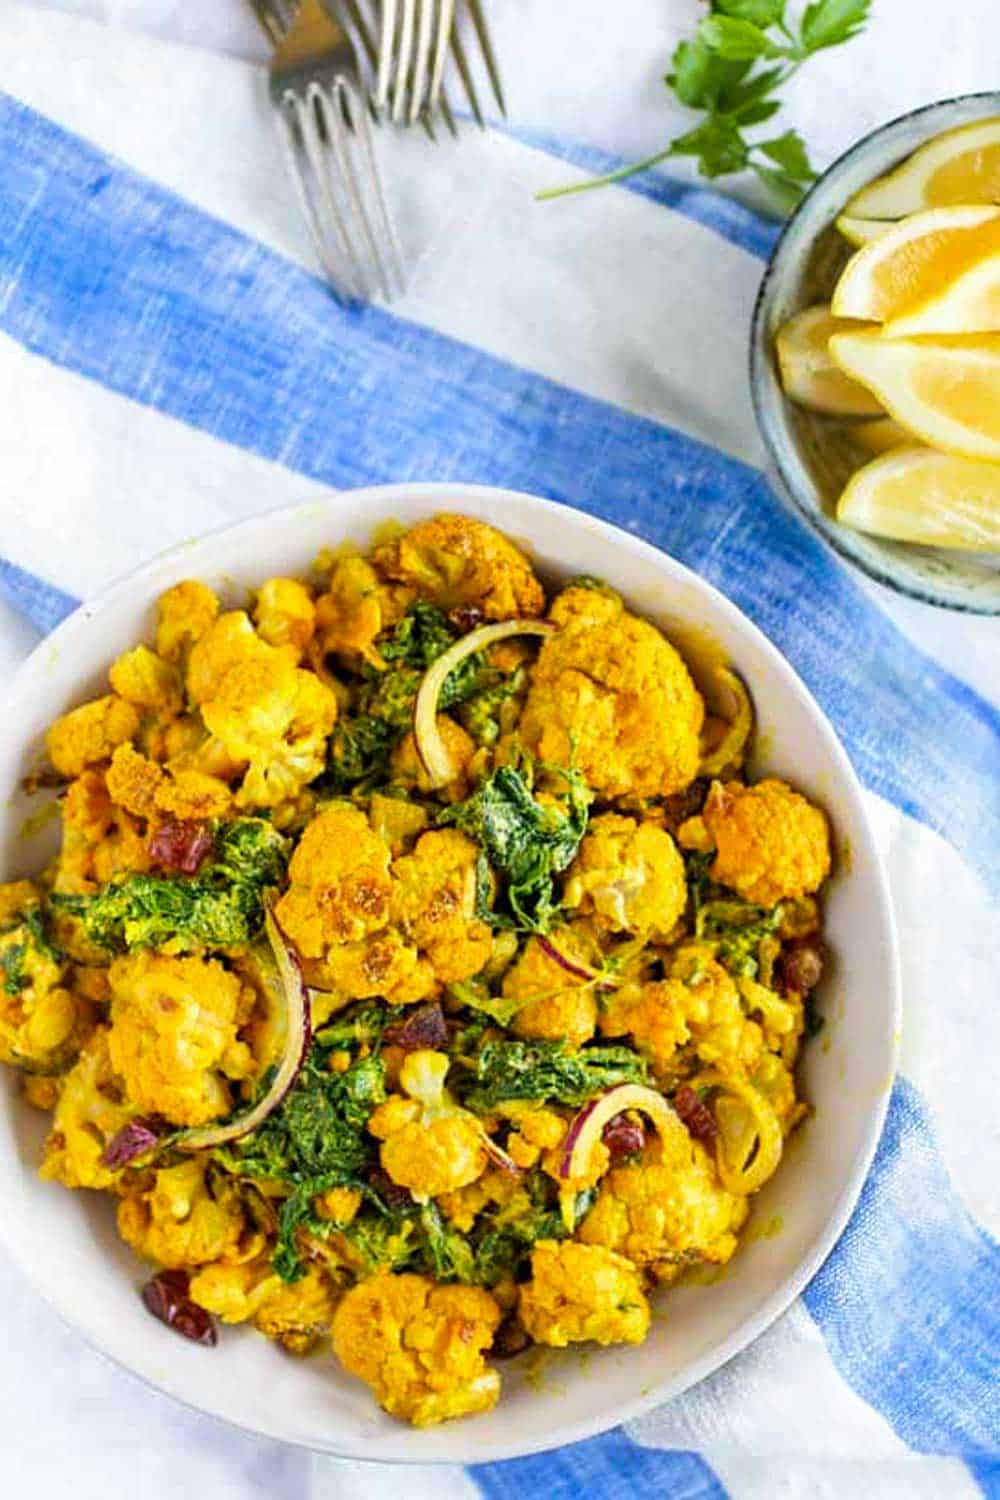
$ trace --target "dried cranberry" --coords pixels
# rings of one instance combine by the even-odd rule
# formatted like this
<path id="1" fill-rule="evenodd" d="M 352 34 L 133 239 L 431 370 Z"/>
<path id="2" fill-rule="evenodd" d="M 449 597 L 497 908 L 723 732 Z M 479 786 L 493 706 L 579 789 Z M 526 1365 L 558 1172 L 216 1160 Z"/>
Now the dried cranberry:
<path id="1" fill-rule="evenodd" d="M 150 837 L 148 846 L 150 855 L 154 861 L 166 868 L 188 875 L 195 875 L 214 847 L 211 833 L 206 823 L 189 820 L 169 819 L 159 825 Z"/>
<path id="2" fill-rule="evenodd" d="M 417 1007 L 403 1019 L 388 1027 L 384 1034 L 386 1042 L 400 1047 L 405 1051 L 442 1048 L 448 1044 L 449 1032 L 443 1012 L 438 1002 L 430 1002 Z"/>
<path id="3" fill-rule="evenodd" d="M 400 1211 L 414 1207 L 414 1201 L 409 1190 L 394 1182 L 380 1165 L 370 1169 L 367 1175 L 369 1185 L 382 1201 L 386 1208 L 391 1211 Z"/>
<path id="4" fill-rule="evenodd" d="M 101 1158 L 101 1164 L 110 1169 L 116 1170 L 128 1164 L 136 1158 L 146 1154 L 157 1145 L 159 1137 L 155 1129 L 145 1120 L 138 1118 L 129 1122 L 118 1131 L 108 1144 Z"/>
<path id="5" fill-rule="evenodd" d="M 667 797 L 662 804 L 665 824 L 669 831 L 675 832 L 683 822 L 701 812 L 710 784 L 708 780 L 702 778 L 694 781 L 684 790 Z"/>
<path id="6" fill-rule="evenodd" d="M 673 1100 L 674 1109 L 686 1127 L 691 1136 L 709 1148 L 713 1146 L 719 1133 L 714 1117 L 706 1104 L 690 1086 L 684 1085 L 677 1092 Z"/>
<path id="7" fill-rule="evenodd" d="M 640 1152 L 645 1144 L 645 1130 L 641 1121 L 631 1117 L 624 1112 L 613 1118 L 606 1124 L 602 1133 L 602 1140 L 608 1149 L 612 1163 Z"/>
<path id="8" fill-rule="evenodd" d="M 217 1329 L 212 1315 L 191 1300 L 189 1294 L 189 1279 L 186 1271 L 160 1271 L 143 1287 L 141 1295 L 144 1305 L 151 1314 L 183 1337 L 206 1346 L 215 1346 L 217 1342 Z"/>
<path id="9" fill-rule="evenodd" d="M 801 994 L 806 994 L 817 986 L 822 976 L 823 968 L 822 954 L 815 944 L 807 941 L 791 943 L 782 954 L 781 971 L 785 989 Z"/>
<path id="10" fill-rule="evenodd" d="M 484 616 L 483 611 L 479 606 L 471 605 L 454 607 L 448 614 L 449 621 L 462 633 L 467 633 L 482 623 Z"/>
<path id="11" fill-rule="evenodd" d="M 502 1321 L 494 1337 L 491 1352 L 494 1357 L 499 1359 L 512 1358 L 521 1353 L 531 1345 L 532 1341 L 516 1314 L 511 1313 Z"/>

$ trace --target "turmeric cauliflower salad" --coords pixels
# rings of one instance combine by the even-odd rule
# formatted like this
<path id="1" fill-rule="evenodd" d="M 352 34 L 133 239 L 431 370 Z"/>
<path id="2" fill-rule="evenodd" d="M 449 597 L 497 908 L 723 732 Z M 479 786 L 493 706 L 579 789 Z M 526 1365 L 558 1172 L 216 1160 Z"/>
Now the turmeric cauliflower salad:
<path id="1" fill-rule="evenodd" d="M 19 1071 L 26 1100 L 52 1115 L 40 1172 L 51 1183 L 110 1195 L 121 1236 L 150 1269 L 141 1295 L 149 1312 L 179 1335 L 211 1347 L 225 1325 L 248 1323 L 295 1355 L 326 1346 L 392 1416 L 422 1426 L 490 1409 L 499 1398 L 502 1360 L 534 1346 L 637 1344 L 648 1334 L 654 1289 L 733 1257 L 754 1195 L 779 1167 L 788 1135 L 807 1112 L 795 1079 L 823 962 L 819 893 L 831 869 L 827 816 L 784 781 L 746 776 L 754 718 L 748 688 L 726 667 L 698 677 L 662 633 L 594 578 L 547 591 L 519 547 L 486 523 L 446 514 L 380 540 L 366 555 L 326 554 L 307 578 L 270 578 L 237 610 L 197 580 L 178 583 L 159 598 L 155 635 L 113 661 L 104 695 L 71 708 L 48 729 L 46 762 L 29 781 L 58 799 L 61 847 L 41 876 L 0 885 L 0 1059 Z"/>

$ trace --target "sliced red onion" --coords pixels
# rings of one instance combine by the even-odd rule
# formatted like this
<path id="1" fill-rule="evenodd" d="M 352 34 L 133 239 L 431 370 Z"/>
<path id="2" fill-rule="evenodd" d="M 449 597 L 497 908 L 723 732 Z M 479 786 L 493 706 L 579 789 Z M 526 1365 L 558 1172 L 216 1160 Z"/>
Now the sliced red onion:
<path id="1" fill-rule="evenodd" d="M 156 828 L 148 842 L 149 854 L 155 862 L 167 869 L 188 875 L 195 875 L 215 846 L 209 826 L 203 822 L 189 820 L 167 819 Z"/>
<path id="2" fill-rule="evenodd" d="M 311 1026 L 309 998 L 297 957 L 286 941 L 268 904 L 265 908 L 265 929 L 270 949 L 270 958 L 262 953 L 259 959 L 261 977 L 279 1014 L 284 1016 L 282 1054 L 269 1089 L 253 1107 L 228 1121 L 188 1129 L 171 1139 L 173 1144 L 185 1151 L 207 1150 L 240 1138 L 255 1130 L 281 1103 L 294 1084 L 308 1053 L 311 1041 Z"/>
<path id="3" fill-rule="evenodd" d="M 645 1129 L 641 1121 L 622 1113 L 614 1118 L 603 1128 L 602 1139 L 609 1152 L 613 1164 L 625 1158 L 636 1154 L 644 1148 L 646 1139 Z"/>
<path id="4" fill-rule="evenodd" d="M 428 1049 L 433 1050 L 444 1048 L 450 1039 L 445 1017 L 439 1002 L 421 1004 L 400 1020 L 386 1029 L 383 1037 L 387 1043 L 401 1047 L 405 1051 Z"/>
<path id="5" fill-rule="evenodd" d="M 581 980 L 597 982 L 597 988 L 603 991 L 612 991 L 617 987 L 598 970 L 579 961 L 572 959 L 555 945 L 549 937 L 539 934 L 537 940 L 544 953 L 568 973 Z"/>
<path id="6" fill-rule="evenodd" d="M 431 664 L 423 678 L 415 700 L 413 718 L 414 738 L 418 754 L 432 789 L 437 789 L 448 784 L 454 777 L 454 766 L 437 724 L 438 703 L 446 678 L 467 657 L 501 640 L 518 635 L 551 635 L 556 628 L 551 622 L 532 619 L 515 619 L 477 627 L 456 641 Z"/>
<path id="7" fill-rule="evenodd" d="M 663 1136 L 678 1123 L 678 1117 L 665 1098 L 655 1090 L 639 1084 L 622 1084 L 612 1088 L 583 1107 L 572 1121 L 563 1143 L 559 1172 L 560 1178 L 567 1179 L 584 1175 L 594 1146 L 602 1137 L 605 1127 L 624 1111 L 635 1110 L 647 1116 Z"/>
<path id="8" fill-rule="evenodd" d="M 108 1144 L 101 1158 L 101 1164 L 112 1170 L 117 1170 L 129 1164 L 136 1159 L 149 1153 L 159 1144 L 161 1138 L 159 1133 L 145 1120 L 138 1118 L 129 1122 L 114 1135 Z"/>
<path id="9" fill-rule="evenodd" d="M 141 1295 L 144 1305 L 151 1314 L 181 1336 L 205 1346 L 215 1346 L 218 1338 L 216 1324 L 211 1314 L 190 1299 L 188 1273 L 177 1270 L 159 1272 L 142 1289 Z"/>
<path id="10" fill-rule="evenodd" d="M 718 1134 L 717 1124 L 711 1111 L 695 1090 L 688 1085 L 684 1085 L 675 1094 L 673 1102 L 674 1108 L 691 1136 L 710 1149 L 714 1147 Z"/>

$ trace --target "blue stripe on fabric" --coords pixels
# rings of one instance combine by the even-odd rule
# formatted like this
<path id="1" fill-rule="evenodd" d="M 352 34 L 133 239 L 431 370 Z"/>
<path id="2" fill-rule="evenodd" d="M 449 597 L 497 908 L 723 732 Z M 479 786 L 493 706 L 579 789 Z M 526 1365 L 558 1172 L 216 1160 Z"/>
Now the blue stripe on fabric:
<path id="1" fill-rule="evenodd" d="M 822 1331 L 830 1355 L 843 1377 L 868 1403 L 883 1414 L 900 1437 L 915 1450 L 994 1460 L 1000 1451 L 1000 1405 L 997 1376 L 1000 1345 L 1000 1248 L 968 1214 L 950 1181 L 936 1146 L 926 1106 L 912 1085 L 900 1077 L 895 1084 L 882 1140 L 857 1207 L 838 1245 L 804 1293 L 804 1301 Z"/>
<path id="2" fill-rule="evenodd" d="M 0 328 L 40 355 L 215 436 L 339 487 L 430 476 L 534 490 L 624 525 L 683 561 L 724 590 L 785 651 L 829 714 L 866 784 L 950 839 L 997 889 L 1000 839 L 1000 716 L 975 693 L 916 651 L 862 593 L 823 545 L 776 499 L 758 471 L 682 434 L 602 403 L 375 308 L 345 309 L 334 302 L 318 280 L 14 101 L 0 99 Z"/>
<path id="3" fill-rule="evenodd" d="M 494 1464 L 473 1466 L 466 1471 L 489 1500 L 580 1500 L 584 1495 L 599 1500 L 724 1500 L 727 1494 L 705 1461 L 695 1454 L 645 1448 L 633 1442 L 623 1431 L 617 1430 L 594 1439 L 535 1456 Z"/>
<path id="4" fill-rule="evenodd" d="M 976 1481 L 986 1500 L 1000 1500 L 1000 1459 L 995 1458 L 991 1460 L 968 1460 L 966 1466 Z"/>
<path id="5" fill-rule="evenodd" d="M 618 189 L 627 190 L 703 224 L 748 253 L 765 260 L 769 259 L 784 225 L 780 222 L 768 221 L 739 201 L 691 182 L 671 177 L 651 167 L 615 185 Z M 536 130 L 490 121 L 491 128 L 595 176 L 602 176 L 619 170 L 627 164 L 624 159 L 593 146 L 567 141 Z M 560 211 L 560 199 L 545 204 L 549 212 Z M 560 186 L 560 179 L 554 173 L 551 187 Z M 564 205 L 564 212 L 573 201 L 571 196 Z"/>
<path id="6" fill-rule="evenodd" d="M 0 557 L 0 598 L 31 622 L 41 632 L 48 633 L 78 606 L 78 601 L 70 595 Z"/>

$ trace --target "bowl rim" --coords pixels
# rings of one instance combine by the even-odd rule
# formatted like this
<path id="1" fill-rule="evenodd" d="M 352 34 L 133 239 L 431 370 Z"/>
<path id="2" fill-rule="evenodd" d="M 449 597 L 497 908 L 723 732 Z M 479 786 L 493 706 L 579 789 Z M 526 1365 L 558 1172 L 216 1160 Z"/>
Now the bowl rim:
<path id="1" fill-rule="evenodd" d="M 856 803 L 865 847 L 852 847 L 852 861 L 863 857 L 871 870 L 876 897 L 877 927 L 889 978 L 885 1020 L 889 1066 L 886 1083 L 868 1107 L 866 1127 L 841 1190 L 828 1209 L 823 1230 L 797 1266 L 762 1299 L 755 1312 L 677 1374 L 614 1404 L 605 1414 L 577 1419 L 535 1440 L 476 1443 L 474 1423 L 469 1425 L 469 1442 L 460 1456 L 403 1452 L 409 1428 L 394 1451 L 375 1455 L 360 1439 L 319 1444 L 288 1436 L 278 1424 L 251 1424 L 185 1397 L 168 1373 L 157 1379 L 107 1347 L 97 1334 L 81 1326 L 55 1290 L 34 1275 L 32 1264 L 7 1237 L 5 1220 L 0 1216 L 0 1242 L 34 1291 L 84 1343 L 150 1389 L 238 1431 L 327 1456 L 398 1465 L 411 1463 L 476 1465 L 525 1457 L 578 1443 L 640 1417 L 708 1377 L 751 1344 L 790 1307 L 825 1262 L 846 1227 L 866 1181 L 882 1133 L 898 1068 L 902 1011 L 901 973 L 896 925 L 885 868 L 875 840 L 858 777 L 833 726 L 801 678 L 777 646 L 715 586 L 655 545 L 586 511 L 530 493 L 474 483 L 422 481 L 339 490 L 297 505 L 277 507 L 209 530 L 164 549 L 108 583 L 41 640 L 11 679 L 3 699 L 10 703 L 26 691 L 45 657 L 141 588 L 159 566 L 185 557 L 196 566 L 199 547 L 228 538 L 236 548 L 240 538 L 281 521 L 327 513 L 336 524 L 339 508 L 347 504 L 360 510 L 386 502 L 396 503 L 404 514 L 408 498 L 436 503 L 442 510 L 459 507 L 463 498 L 493 504 L 502 518 L 504 502 L 513 502 L 555 519 L 571 515 L 608 539 L 609 555 L 631 554 L 670 576 L 695 585 L 768 659 L 785 687 L 802 698 L 827 738 L 832 768 Z"/>
<path id="2" fill-rule="evenodd" d="M 844 529 L 800 500 L 796 485 L 772 435 L 772 419 L 767 403 L 771 372 L 768 334 L 764 324 L 774 279 L 783 266 L 783 257 L 789 239 L 813 200 L 836 174 L 847 170 L 872 142 L 900 127 L 956 106 L 991 102 L 1000 115 L 1000 88 L 955 95 L 918 106 L 878 125 L 852 143 L 813 182 L 782 227 L 769 258 L 754 303 L 751 319 L 748 358 L 749 384 L 757 426 L 781 482 L 781 490 L 809 526 L 838 556 L 878 583 L 913 601 L 963 614 L 987 617 L 1000 616 L 1000 599 L 988 605 L 968 599 L 945 597 L 928 586 L 903 581 L 890 570 L 857 554 L 844 538 Z"/>

